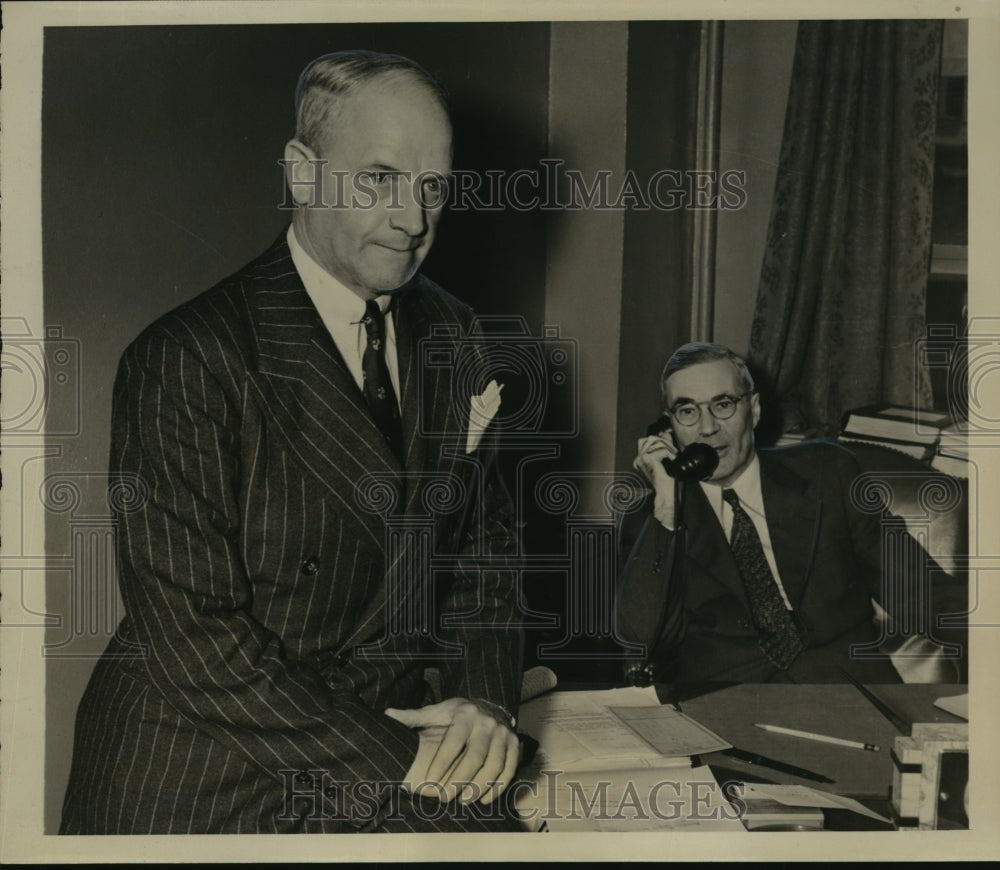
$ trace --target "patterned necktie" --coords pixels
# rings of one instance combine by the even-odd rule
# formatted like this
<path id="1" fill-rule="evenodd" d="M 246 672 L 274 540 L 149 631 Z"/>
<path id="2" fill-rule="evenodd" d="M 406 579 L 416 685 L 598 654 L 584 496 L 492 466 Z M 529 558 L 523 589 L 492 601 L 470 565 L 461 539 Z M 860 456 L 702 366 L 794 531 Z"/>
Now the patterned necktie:
<path id="1" fill-rule="evenodd" d="M 402 430 L 398 404 L 389 373 L 385 355 L 385 318 L 376 300 L 367 300 L 366 312 L 362 320 L 366 330 L 367 341 L 362 360 L 363 378 L 363 391 L 373 418 L 390 448 L 402 462 L 404 458 Z"/>
<path id="2" fill-rule="evenodd" d="M 781 669 L 786 669 L 805 646 L 790 613 L 786 607 L 766 559 L 761 541 L 750 517 L 741 506 L 737 495 L 733 489 L 723 489 L 723 498 L 732 507 L 733 523 L 730 543 L 748 598 L 761 649 L 771 662 Z"/>

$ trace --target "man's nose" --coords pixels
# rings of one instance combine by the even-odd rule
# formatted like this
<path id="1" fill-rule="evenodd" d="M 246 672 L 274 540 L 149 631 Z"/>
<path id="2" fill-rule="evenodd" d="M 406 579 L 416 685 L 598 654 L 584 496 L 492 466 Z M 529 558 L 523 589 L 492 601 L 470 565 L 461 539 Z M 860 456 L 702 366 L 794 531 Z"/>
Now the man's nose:
<path id="1" fill-rule="evenodd" d="M 426 209 L 419 196 L 414 195 L 411 184 L 402 179 L 399 184 L 395 199 L 388 208 L 389 220 L 391 226 L 406 233 L 412 237 L 420 237 L 426 233 L 428 226 Z"/>
<path id="2" fill-rule="evenodd" d="M 699 419 L 698 430 L 700 436 L 708 436 L 713 434 L 719 429 L 719 422 L 711 413 L 708 408 L 704 408 Z"/>

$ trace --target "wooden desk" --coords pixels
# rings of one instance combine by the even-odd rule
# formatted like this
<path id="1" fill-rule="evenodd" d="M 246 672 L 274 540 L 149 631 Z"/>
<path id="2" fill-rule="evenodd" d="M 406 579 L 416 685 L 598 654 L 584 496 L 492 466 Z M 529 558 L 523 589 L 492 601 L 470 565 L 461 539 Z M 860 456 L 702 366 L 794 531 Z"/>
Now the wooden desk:
<path id="1" fill-rule="evenodd" d="M 735 746 L 820 773 L 836 781 L 831 784 L 818 783 L 716 753 L 702 757 L 722 785 L 727 779 L 801 784 L 888 807 L 893 776 L 893 765 L 890 753 L 899 731 L 855 688 L 847 684 L 801 685 L 775 684 L 734 685 L 681 701 L 681 709 Z M 966 687 L 959 685 L 898 684 L 867 687 L 909 722 L 958 722 L 965 721 L 932 705 L 937 698 L 964 693 Z M 754 727 L 755 723 L 767 723 L 879 745 L 880 751 L 873 752 L 772 733 Z"/>

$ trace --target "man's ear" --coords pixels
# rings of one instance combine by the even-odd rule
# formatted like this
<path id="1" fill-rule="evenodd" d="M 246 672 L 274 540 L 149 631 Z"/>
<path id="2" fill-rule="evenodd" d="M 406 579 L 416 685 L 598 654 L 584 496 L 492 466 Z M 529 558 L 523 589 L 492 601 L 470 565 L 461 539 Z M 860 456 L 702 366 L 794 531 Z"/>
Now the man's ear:
<path id="1" fill-rule="evenodd" d="M 284 152 L 284 166 L 286 183 L 296 204 L 317 206 L 323 204 L 322 188 L 325 162 L 321 160 L 313 149 L 296 139 L 292 139 L 286 144 Z"/>
<path id="2" fill-rule="evenodd" d="M 751 406 L 753 418 L 753 428 L 755 429 L 760 421 L 761 413 L 759 394 L 755 392 L 753 392 L 750 397 Z"/>

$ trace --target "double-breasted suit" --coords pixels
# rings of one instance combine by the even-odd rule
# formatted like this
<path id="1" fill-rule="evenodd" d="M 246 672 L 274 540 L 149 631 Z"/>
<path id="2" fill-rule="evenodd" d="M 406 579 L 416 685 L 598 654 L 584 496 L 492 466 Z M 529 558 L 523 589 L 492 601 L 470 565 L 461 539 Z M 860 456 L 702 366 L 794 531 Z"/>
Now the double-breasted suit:
<path id="1" fill-rule="evenodd" d="M 775 679 L 802 682 L 844 682 L 843 669 L 868 682 L 899 682 L 901 678 L 888 657 L 877 652 L 881 637 L 872 601 L 890 609 L 905 599 L 913 604 L 928 592 L 921 579 L 929 582 L 933 613 L 964 614 L 966 597 L 962 582 L 948 577 L 912 537 L 899 530 L 890 546 L 882 516 L 851 501 L 851 484 L 862 471 L 850 451 L 832 442 L 813 442 L 789 447 L 759 450 L 761 492 L 778 572 L 807 647 L 784 672 L 773 665 L 761 651 L 744 586 L 723 529 L 700 485 L 689 485 L 683 516 L 689 532 L 682 572 L 670 575 L 670 550 L 675 536 L 652 516 L 652 496 L 623 522 L 620 535 L 621 566 L 618 599 L 618 626 L 623 638 L 655 651 L 657 679 L 687 683 L 703 681 L 767 682 Z M 964 640 L 963 632 L 933 629 L 937 639 L 954 643 Z"/>
<path id="2" fill-rule="evenodd" d="M 382 711 L 426 704 L 425 665 L 439 667 L 444 697 L 481 698 L 516 710 L 521 675 L 521 635 L 516 623 L 517 550 L 508 495 L 496 471 L 491 429 L 478 447 L 467 453 L 468 391 L 477 384 L 484 356 L 469 334 L 473 311 L 418 274 L 400 294 L 394 308 L 405 453 L 405 471 L 374 424 L 363 398 L 300 280 L 283 234 L 267 252 L 242 271 L 152 324 L 124 353 L 114 388 L 111 478 L 134 483 L 136 496 L 118 514 L 119 579 L 126 615 L 93 675 L 78 712 L 73 763 L 61 827 L 64 833 L 264 832 L 368 830 L 384 824 L 391 787 L 402 780 L 416 755 L 418 736 Z M 428 351 L 444 364 L 424 366 Z"/>

